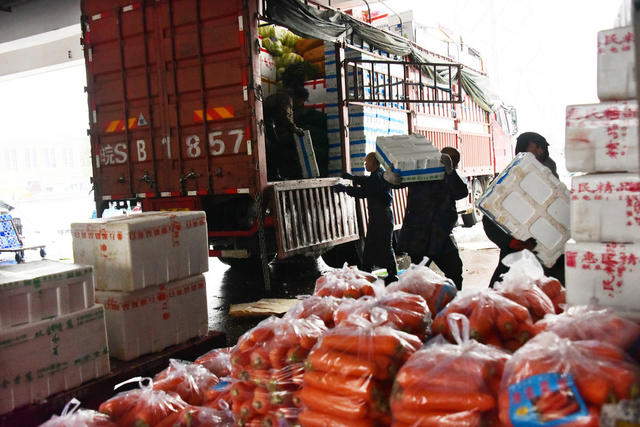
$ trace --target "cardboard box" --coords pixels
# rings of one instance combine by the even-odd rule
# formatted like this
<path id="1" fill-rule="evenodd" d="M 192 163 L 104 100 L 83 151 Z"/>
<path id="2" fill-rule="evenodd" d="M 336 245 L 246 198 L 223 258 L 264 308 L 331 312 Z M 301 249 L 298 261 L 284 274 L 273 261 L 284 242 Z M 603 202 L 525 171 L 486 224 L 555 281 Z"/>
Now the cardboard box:
<path id="1" fill-rule="evenodd" d="M 206 334 L 208 326 L 205 277 L 200 274 L 191 277 L 130 292 L 96 291 L 96 301 L 105 306 L 107 331 L 111 356 L 123 360 L 130 360 L 145 354 L 160 351 L 167 347 L 185 342 L 191 338 Z"/>
<path id="2" fill-rule="evenodd" d="M 571 195 L 571 237 L 577 241 L 602 242 L 640 242 L 640 179 L 637 174 L 595 174 L 573 177 Z"/>
<path id="3" fill-rule="evenodd" d="M 428 141 L 424 135 L 414 134 L 412 135 L 402 135 L 381 137 L 377 137 L 376 143 L 379 156 L 385 169 L 392 170 L 400 175 L 403 183 L 422 181 L 441 180 L 444 176 L 444 167 L 440 161 L 441 154 L 439 150 Z"/>
<path id="4" fill-rule="evenodd" d="M 205 213 L 200 211 L 179 211 L 177 212 L 147 212 L 133 215 L 94 220 L 72 224 L 73 250 L 75 263 L 94 265 L 95 281 L 95 288 L 101 290 L 130 291 L 195 275 L 208 270 L 208 237 Z"/>
<path id="5" fill-rule="evenodd" d="M 535 155 L 528 153 L 520 153 L 513 160 L 493 181 L 487 188 L 477 203 L 478 207 L 507 233 L 519 240 L 525 241 L 532 237 L 538 241 L 534 251 L 541 262 L 548 267 L 552 267 L 564 251 L 564 244 L 569 238 L 570 215 L 569 204 L 570 195 L 565 185 L 554 176 L 549 169 L 536 160 Z"/>
<path id="6" fill-rule="evenodd" d="M 294 135 L 295 142 L 302 173 L 303 178 L 316 178 L 320 176 L 314 149 L 309 130 L 304 130 L 304 134 L 302 136 L 298 135 Z"/>
<path id="7" fill-rule="evenodd" d="M 94 305 L 93 267 L 88 266 L 69 264 L 51 260 L 40 260 L 32 262 L 0 266 L 0 331 L 22 324 L 59 316 L 90 308 Z"/>
<path id="8" fill-rule="evenodd" d="M 597 81 L 598 98 L 602 101 L 633 99 L 637 98 L 635 75 L 635 44 L 633 28 L 629 26 L 616 28 L 598 32 Z"/>
<path id="9" fill-rule="evenodd" d="M 599 243 L 595 242 L 572 242 L 566 244 L 565 261 L 565 278 L 567 303 L 571 305 L 583 305 L 593 303 L 614 309 L 623 316 L 635 321 L 640 321 L 640 289 L 637 285 L 640 281 L 640 244 Z"/>
<path id="10" fill-rule="evenodd" d="M 566 118 L 566 137 L 565 154 L 567 170 L 574 172 L 635 172 L 639 171 L 638 150 L 638 105 L 636 100 L 629 101 L 607 102 L 598 104 L 572 105 L 567 107 Z"/>
<path id="11" fill-rule="evenodd" d="M 105 327 L 104 308 L 98 304 L 90 308 L 55 318 L 15 327 L 8 330 L 0 331 L 0 413 L 5 413 L 23 405 L 40 401 L 53 394 L 70 389 L 90 380 L 106 375 L 109 371 L 109 357 Z"/>

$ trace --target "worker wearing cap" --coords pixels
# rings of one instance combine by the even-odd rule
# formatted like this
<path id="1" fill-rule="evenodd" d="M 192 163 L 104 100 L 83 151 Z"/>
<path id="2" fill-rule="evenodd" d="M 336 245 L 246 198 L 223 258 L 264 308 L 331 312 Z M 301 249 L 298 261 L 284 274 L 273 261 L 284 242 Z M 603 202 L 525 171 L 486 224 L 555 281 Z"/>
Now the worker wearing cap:
<path id="1" fill-rule="evenodd" d="M 468 197 L 468 190 L 467 183 L 457 174 L 456 169 L 460 160 L 460 154 L 454 147 L 444 147 L 441 151 L 441 162 L 445 168 L 445 175 L 443 180 L 415 182 L 407 185 L 408 189 L 407 202 L 403 224 L 400 234 L 398 245 L 399 250 L 408 254 L 414 263 L 420 262 L 426 255 L 429 259 L 428 265 L 433 261 L 447 278 L 451 279 L 459 290 L 462 288 L 462 263 L 452 231 L 457 222 L 457 211 L 455 201 Z"/>
<path id="2" fill-rule="evenodd" d="M 392 240 L 394 220 L 393 213 L 391 209 L 392 193 L 390 185 L 383 177 L 384 171 L 375 153 L 371 152 L 365 156 L 365 169 L 371 174 L 367 176 L 354 176 L 344 172 L 342 177 L 353 181 L 355 185 L 350 187 L 339 183 L 332 188 L 336 192 L 344 192 L 353 197 L 367 199 L 368 217 L 367 234 L 366 234 L 362 269 L 371 271 L 374 265 L 386 268 L 388 275 L 385 281 L 388 284 L 397 279 L 397 266 L 392 245 Z"/>
<path id="3" fill-rule="evenodd" d="M 521 241 L 512 237 L 505 232 L 487 216 L 485 215 L 482 220 L 485 233 L 489 239 L 493 241 L 500 249 L 499 261 L 497 266 L 490 281 L 490 287 L 493 287 L 494 283 L 500 280 L 500 276 L 508 271 L 508 267 L 504 265 L 501 261 L 508 254 L 526 249 L 533 251 L 537 243 L 535 239 L 531 238 L 525 241 Z M 515 151 L 516 155 L 523 152 L 528 152 L 534 154 L 537 160 L 545 166 L 550 169 L 554 176 L 558 177 L 555 162 L 550 158 L 548 149 L 549 144 L 543 136 L 534 132 L 525 132 L 518 136 Z M 545 275 L 556 278 L 562 283 L 564 283 L 564 256 L 561 256 L 554 265 L 550 268 L 543 267 Z"/>

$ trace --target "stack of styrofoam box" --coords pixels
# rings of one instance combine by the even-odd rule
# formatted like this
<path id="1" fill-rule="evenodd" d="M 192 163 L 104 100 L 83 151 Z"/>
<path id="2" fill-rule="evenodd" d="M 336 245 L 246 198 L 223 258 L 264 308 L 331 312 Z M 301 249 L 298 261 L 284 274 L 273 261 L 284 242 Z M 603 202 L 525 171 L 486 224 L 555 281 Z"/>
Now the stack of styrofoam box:
<path id="1" fill-rule="evenodd" d="M 416 134 L 412 135 L 399 135 L 383 137 L 376 137 L 377 152 L 382 160 L 383 167 L 388 170 L 392 170 L 399 174 L 403 183 L 422 181 L 441 180 L 444 176 L 444 168 L 440 161 L 441 155 L 440 151 L 428 141 L 424 135 Z"/>
<path id="2" fill-rule="evenodd" d="M 640 320 L 640 208 L 640 179 L 638 175 L 638 108 L 636 96 L 634 57 L 634 38 L 631 26 L 598 32 L 598 93 L 601 103 L 589 105 L 575 105 L 567 107 L 565 156 L 569 172 L 587 172 L 586 176 L 574 176 L 572 180 L 571 220 L 571 237 L 576 241 L 566 244 L 566 264 L 565 275 L 568 304 L 594 303 L 610 307 L 635 320 Z"/>
<path id="3" fill-rule="evenodd" d="M 96 301 L 105 305 L 108 338 L 112 356 L 122 360 L 129 360 L 144 354 L 161 350 L 207 332 L 207 314 L 205 280 L 201 273 L 208 270 L 208 242 L 206 221 L 204 212 L 194 211 L 174 212 L 150 212 L 72 224 L 73 250 L 76 262 L 94 265 L 96 281 Z"/>
<path id="4" fill-rule="evenodd" d="M 89 266 L 69 264 L 47 260 L 0 267 L 0 414 L 21 406 L 42 400 L 55 393 L 70 389 L 92 379 L 105 375 L 109 372 L 109 363 L 104 308 L 94 303 L 93 269 Z"/>
<path id="5" fill-rule="evenodd" d="M 534 251 L 541 262 L 548 267 L 552 267 L 564 251 L 564 246 L 569 237 L 569 192 L 565 185 L 552 174 L 551 170 L 538 161 L 532 153 L 520 153 L 489 186 L 478 202 L 479 208 L 510 235 L 523 242 L 533 237 L 537 242 Z"/>
<path id="6" fill-rule="evenodd" d="M 275 59 L 273 58 L 272 54 L 262 47 L 261 38 L 259 36 L 260 44 L 260 52 L 259 56 L 261 76 L 261 85 L 264 99 L 277 91 L 277 71 Z"/>
<path id="7" fill-rule="evenodd" d="M 320 175 L 315 153 L 309 130 L 304 130 L 303 135 L 295 135 L 294 137 L 296 141 L 296 147 L 302 172 L 303 178 L 316 178 Z"/>
<path id="8" fill-rule="evenodd" d="M 364 105 L 349 105 L 348 112 L 349 146 L 352 172 L 356 175 L 365 175 L 364 158 L 367 153 L 376 151 L 376 140 L 377 136 L 404 135 L 408 133 L 408 125 L 407 114 L 400 110 L 403 106 L 397 103 L 387 103 L 387 105 L 370 104 Z M 340 129 L 338 112 L 337 81 L 335 71 L 335 52 L 333 43 L 325 43 L 326 85 L 326 104 L 327 124 L 329 143 L 329 176 L 339 176 L 342 171 L 342 148 L 340 144 Z M 347 48 L 344 53 L 347 58 L 364 59 L 380 59 L 372 55 L 368 55 L 358 50 Z M 370 71 L 359 69 L 358 73 L 359 85 L 368 86 L 371 78 Z M 382 87 L 382 82 L 388 79 L 386 66 L 378 66 L 375 70 L 379 72 L 377 85 Z M 350 82 L 354 71 L 350 71 Z M 385 89 L 380 87 L 381 94 Z M 353 86 L 348 89 L 354 91 Z M 364 46 L 369 48 L 365 41 Z"/>

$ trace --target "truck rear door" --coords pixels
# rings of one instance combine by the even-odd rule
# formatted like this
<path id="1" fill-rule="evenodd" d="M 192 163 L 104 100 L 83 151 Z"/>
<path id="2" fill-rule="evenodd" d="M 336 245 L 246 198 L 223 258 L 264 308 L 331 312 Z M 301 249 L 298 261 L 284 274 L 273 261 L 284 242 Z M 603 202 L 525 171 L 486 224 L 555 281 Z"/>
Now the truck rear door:
<path id="1" fill-rule="evenodd" d="M 248 13 L 242 0 L 209 1 L 181 0 L 149 2 L 82 0 L 84 42 L 87 72 L 92 150 L 97 201 L 133 198 L 188 196 L 239 192 L 254 193 L 258 185 L 257 150 L 254 132 L 256 119 L 248 85 L 252 78 L 252 57 L 247 25 Z"/>

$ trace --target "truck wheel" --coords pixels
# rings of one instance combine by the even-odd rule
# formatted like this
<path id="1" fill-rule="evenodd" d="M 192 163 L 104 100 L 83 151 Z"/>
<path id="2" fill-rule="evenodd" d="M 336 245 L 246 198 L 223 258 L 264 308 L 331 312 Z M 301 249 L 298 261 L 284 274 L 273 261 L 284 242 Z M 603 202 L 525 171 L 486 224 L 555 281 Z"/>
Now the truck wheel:
<path id="1" fill-rule="evenodd" d="M 464 227 L 471 227 L 482 220 L 483 215 L 479 208 L 476 205 L 476 201 L 479 200 L 484 190 L 483 186 L 479 179 L 474 179 L 472 183 L 472 209 L 470 213 L 461 215 Z"/>

